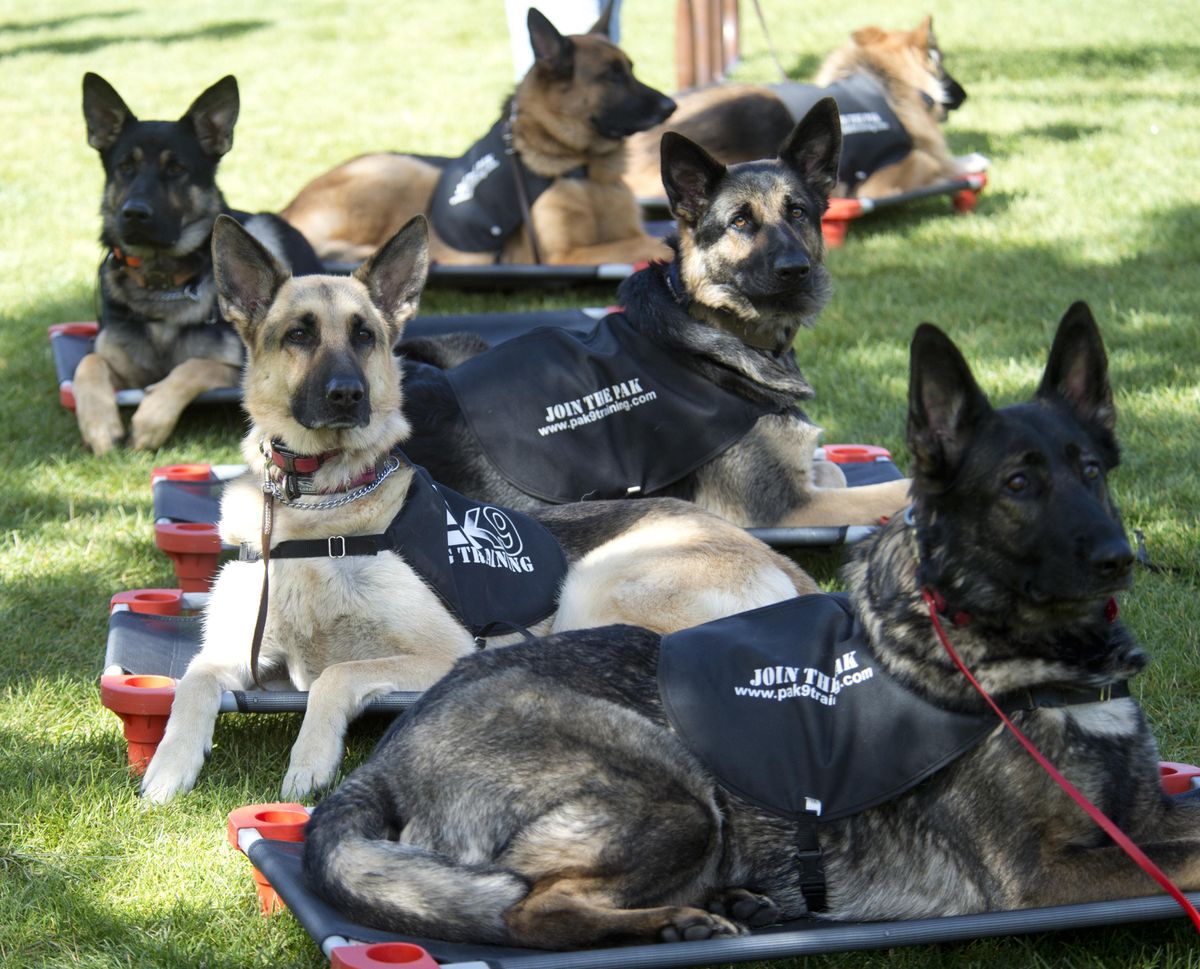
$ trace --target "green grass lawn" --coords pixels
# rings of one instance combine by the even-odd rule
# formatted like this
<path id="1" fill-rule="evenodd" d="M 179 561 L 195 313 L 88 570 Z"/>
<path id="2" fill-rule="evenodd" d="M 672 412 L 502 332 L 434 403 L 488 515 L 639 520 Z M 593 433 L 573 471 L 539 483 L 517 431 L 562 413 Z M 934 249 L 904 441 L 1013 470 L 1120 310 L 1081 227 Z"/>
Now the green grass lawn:
<path id="1" fill-rule="evenodd" d="M 92 0 L 31 4 L 0 2 L 0 89 L 8 135 L 0 161 L 0 428 L 0 964 L 8 966 L 320 966 L 325 962 L 291 917 L 258 918 L 247 862 L 224 846 L 224 817 L 234 806 L 275 799 L 298 722 L 291 716 L 224 718 L 197 791 L 161 809 L 144 809 L 127 774 L 118 722 L 97 701 L 108 596 L 121 589 L 172 584 L 172 570 L 153 545 L 148 471 L 163 462 L 235 460 L 243 419 L 235 410 L 191 412 L 163 451 L 92 457 L 81 449 L 73 417 L 59 407 L 46 335 L 48 323 L 93 317 L 101 169 L 83 134 L 79 81 L 88 69 L 107 77 L 142 118 L 177 117 L 200 91 L 226 73 L 237 74 L 243 101 L 234 150 L 223 165 L 221 185 L 239 209 L 278 209 L 311 176 L 355 153 L 378 149 L 460 151 L 492 122 L 512 78 L 500 0 L 379 4 L 306 0 L 270 5 Z M 1191 8 L 1174 0 L 1049 5 L 1031 0 L 940 0 L 931 6 L 848 0 L 833 5 L 762 0 L 786 66 L 802 76 L 858 25 L 909 26 L 931 10 L 949 66 L 971 95 L 947 129 L 955 152 L 981 151 L 993 160 L 991 185 L 973 217 L 954 217 L 940 198 L 861 221 L 829 259 L 838 290 L 818 328 L 797 341 L 802 367 L 819 392 L 810 412 L 834 440 L 867 440 L 902 453 L 908 338 L 919 321 L 937 322 L 963 347 L 987 391 L 1006 402 L 1032 391 L 1060 313 L 1076 298 L 1090 301 L 1107 340 L 1126 459 L 1111 484 L 1162 572 L 1140 571 L 1122 613 L 1156 660 L 1136 686 L 1170 760 L 1200 760 L 1198 541 L 1200 226 L 1200 52 Z M 1200 948 L 1182 923 L 796 961 L 806 966 L 1179 966 L 1200 964 Z M 673 0 L 625 0 L 624 39 L 643 78 L 669 90 L 672 79 Z M 613 291 L 602 288 L 549 295 L 430 293 L 423 309 L 436 312 L 606 303 Z M 749 4 L 744 4 L 742 79 L 773 80 L 771 64 Z M 350 764 L 368 751 L 381 726 L 367 721 L 353 730 Z M 831 579 L 830 559 L 812 557 L 814 570 Z"/>

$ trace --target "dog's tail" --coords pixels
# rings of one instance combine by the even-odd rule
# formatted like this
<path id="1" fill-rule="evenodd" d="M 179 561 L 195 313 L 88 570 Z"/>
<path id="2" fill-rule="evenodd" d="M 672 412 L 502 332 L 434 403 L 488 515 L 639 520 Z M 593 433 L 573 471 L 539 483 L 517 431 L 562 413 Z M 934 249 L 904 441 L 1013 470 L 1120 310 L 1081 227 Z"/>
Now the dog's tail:
<path id="1" fill-rule="evenodd" d="M 389 787 L 380 771 L 369 763 L 352 774 L 341 787 L 318 806 L 306 827 L 303 868 L 311 884 L 329 901 L 364 924 L 406 935 L 482 943 L 510 942 L 503 913 L 528 894 L 529 884 L 513 872 L 493 866 L 459 864 L 449 857 L 395 840 L 405 821 L 398 816 Z"/>

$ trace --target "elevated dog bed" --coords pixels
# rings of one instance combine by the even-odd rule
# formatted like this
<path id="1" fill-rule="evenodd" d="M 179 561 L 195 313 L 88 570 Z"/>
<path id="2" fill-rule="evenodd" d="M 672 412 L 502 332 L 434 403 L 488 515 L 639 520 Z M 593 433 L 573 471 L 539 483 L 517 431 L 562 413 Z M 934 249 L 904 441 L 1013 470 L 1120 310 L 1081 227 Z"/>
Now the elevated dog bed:
<path id="1" fill-rule="evenodd" d="M 230 814 L 227 834 L 232 845 L 242 851 L 254 865 L 263 915 L 287 907 L 335 966 L 378 967 L 400 963 L 424 967 L 438 965 L 460 969 L 648 969 L 781 959 L 812 955 L 1065 930 L 1074 930 L 1172 918 L 1183 915 L 1175 901 L 1166 895 L 1113 901 L 906 921 L 842 923 L 803 919 L 761 929 L 739 938 L 562 952 L 452 943 L 396 935 L 354 924 L 310 890 L 300 867 L 307 810 L 300 804 L 271 804 L 245 807 Z M 1186 765 L 1161 765 L 1167 793 L 1182 793 L 1190 788 L 1174 783 Z M 1188 786 L 1200 775 L 1200 768 L 1186 767 Z M 1188 897 L 1200 903 L 1200 892 Z"/>
<path id="2" fill-rule="evenodd" d="M 109 625 L 100 687 L 102 703 L 123 720 L 130 764 L 139 773 L 153 754 L 165 728 L 177 681 L 201 647 L 202 633 L 199 611 L 207 601 L 206 593 L 188 593 L 178 589 L 141 589 L 115 594 L 110 601 Z M 267 689 L 223 692 L 218 711 L 249 713 L 304 712 L 307 707 L 307 693 L 293 689 L 287 682 L 266 682 Z M 393 714 L 411 705 L 420 694 L 398 691 L 372 699 L 365 712 Z"/>
<path id="3" fill-rule="evenodd" d="M 501 342 L 540 326 L 556 326 L 584 334 L 611 310 L 601 308 L 584 308 L 546 311 L 419 316 L 410 321 L 405 331 L 407 338 L 427 337 L 456 332 L 475 332 L 491 343 Z M 50 325 L 49 337 L 59 388 L 60 403 L 69 410 L 75 410 L 72 379 L 80 361 L 93 350 L 99 326 L 94 322 L 73 322 Z M 196 403 L 235 403 L 241 400 L 240 387 L 230 387 L 205 392 L 196 398 Z M 144 389 L 128 389 L 117 392 L 118 406 L 135 407 L 144 399 Z"/>
<path id="4" fill-rule="evenodd" d="M 184 464 L 155 468 L 151 476 L 155 520 L 156 544 L 175 564 L 177 580 L 184 591 L 202 591 L 208 588 L 223 551 L 216 527 L 221 492 L 226 482 L 246 469 L 241 465 Z M 897 480 L 904 477 L 885 449 L 869 445 L 835 444 L 818 449 L 818 454 L 840 465 L 851 487 Z M 818 548 L 854 544 L 874 531 L 874 526 L 843 525 L 749 529 L 752 534 L 776 548 Z"/>
<path id="5" fill-rule="evenodd" d="M 461 265 L 433 262 L 428 270 L 427 285 L 449 288 L 493 290 L 535 288 L 551 288 L 620 282 L 645 264 L 617 263 L 566 265 L 538 263 L 496 263 Z M 674 221 L 667 219 L 644 221 L 643 228 L 649 235 L 664 238 L 675 230 Z M 354 271 L 360 263 L 333 261 L 324 261 L 324 271 L 331 274 L 346 275 Z"/>
<path id="6" fill-rule="evenodd" d="M 939 195 L 950 196 L 954 211 L 963 214 L 973 212 L 977 206 L 979 197 L 987 185 L 986 160 L 979 156 L 981 170 L 908 191 L 878 198 L 857 197 L 853 198 L 833 197 L 822 219 L 822 232 L 827 246 L 834 248 L 842 245 L 852 221 L 876 211 Z M 639 200 L 645 212 L 652 213 L 666 210 L 666 198 L 646 198 Z"/>

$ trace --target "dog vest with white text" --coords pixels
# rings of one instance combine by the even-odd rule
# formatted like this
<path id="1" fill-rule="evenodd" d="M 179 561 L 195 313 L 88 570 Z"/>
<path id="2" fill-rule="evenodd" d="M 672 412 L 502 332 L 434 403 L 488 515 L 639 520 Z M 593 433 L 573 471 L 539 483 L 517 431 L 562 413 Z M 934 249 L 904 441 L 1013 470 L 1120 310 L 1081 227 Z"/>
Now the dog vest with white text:
<path id="1" fill-rule="evenodd" d="M 804 596 L 663 637 L 657 677 L 665 711 L 682 740 L 728 790 L 766 810 L 792 820 L 817 817 L 826 821 L 854 814 L 898 796 L 972 748 L 998 725 L 994 715 L 959 713 L 932 704 L 893 679 L 877 661 L 845 595 L 816 594 Z"/>
<path id="2" fill-rule="evenodd" d="M 568 566 L 561 545 L 543 525 L 525 514 L 472 500 L 434 481 L 424 469 L 414 464 L 397 448 L 392 456 L 410 465 L 414 473 L 404 502 L 385 532 L 378 534 L 281 541 L 271 547 L 272 560 L 376 555 L 385 550 L 397 553 L 421 577 L 472 635 L 485 637 L 506 629 L 525 630 L 555 612 L 558 591 Z M 245 561 L 261 560 L 258 550 L 243 543 L 240 557 Z"/>
<path id="3" fill-rule="evenodd" d="M 524 215 L 515 182 L 516 177 L 523 181 L 529 206 L 553 183 L 554 179 L 531 172 L 512 151 L 506 136 L 509 119 L 502 118 L 460 158 L 448 160 L 434 160 L 443 170 L 432 196 L 429 212 L 431 222 L 439 237 L 449 245 L 463 252 L 500 252 L 507 238 L 523 225 Z M 572 177 L 580 173 L 573 170 L 564 177 Z"/>
<path id="4" fill-rule="evenodd" d="M 413 465 L 413 477 L 405 502 L 385 532 L 387 544 L 421 575 L 472 634 L 477 636 L 493 625 L 527 628 L 551 615 L 556 608 L 558 591 L 568 566 L 560 544 L 541 523 L 522 513 L 469 499 L 449 488 L 435 482 L 423 468 Z"/>
<path id="5" fill-rule="evenodd" d="M 789 82 L 770 86 L 798 122 L 821 97 L 833 96 L 838 103 L 842 135 L 842 151 L 839 163 L 839 180 L 847 185 L 850 196 L 873 173 L 886 166 L 900 161 L 911 152 L 913 145 L 911 138 L 888 103 L 882 84 L 869 74 L 860 73 L 837 81 L 825 88 L 798 82 Z"/>
<path id="6" fill-rule="evenodd" d="M 505 478 L 526 494 L 557 503 L 652 493 L 675 482 L 741 440 L 763 414 L 780 412 L 777 406 L 755 402 L 723 388 L 677 361 L 673 354 L 638 332 L 622 313 L 614 313 L 600 321 L 592 332 L 580 335 L 550 326 L 504 342 L 444 373 L 481 448 Z"/>

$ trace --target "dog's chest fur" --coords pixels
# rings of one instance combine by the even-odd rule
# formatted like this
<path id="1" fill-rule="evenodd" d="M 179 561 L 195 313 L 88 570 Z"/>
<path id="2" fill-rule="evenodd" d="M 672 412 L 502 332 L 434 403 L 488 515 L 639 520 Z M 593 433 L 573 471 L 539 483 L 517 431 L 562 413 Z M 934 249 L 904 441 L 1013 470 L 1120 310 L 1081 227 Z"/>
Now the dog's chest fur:
<path id="1" fill-rule="evenodd" d="M 321 671 L 334 663 L 395 655 L 397 630 L 437 630 L 446 641 L 444 647 L 457 656 L 469 651 L 473 640 L 441 600 L 399 554 L 385 550 L 377 555 L 276 560 L 272 563 L 267 622 L 262 653 L 264 661 L 284 661 L 295 687 L 306 690 Z M 373 494 L 339 508 L 316 512 L 298 511 L 275 502 L 272 543 L 337 535 L 379 534 L 386 529 L 407 494 L 411 472 L 403 468 Z M 228 487 L 222 503 L 221 531 L 224 541 L 260 548 L 263 496 L 253 471 Z M 261 562 L 238 563 L 244 576 L 236 594 L 257 604 L 262 576 Z M 213 602 L 211 609 L 228 611 L 226 602 Z M 243 601 L 241 614 L 248 612 Z"/>

